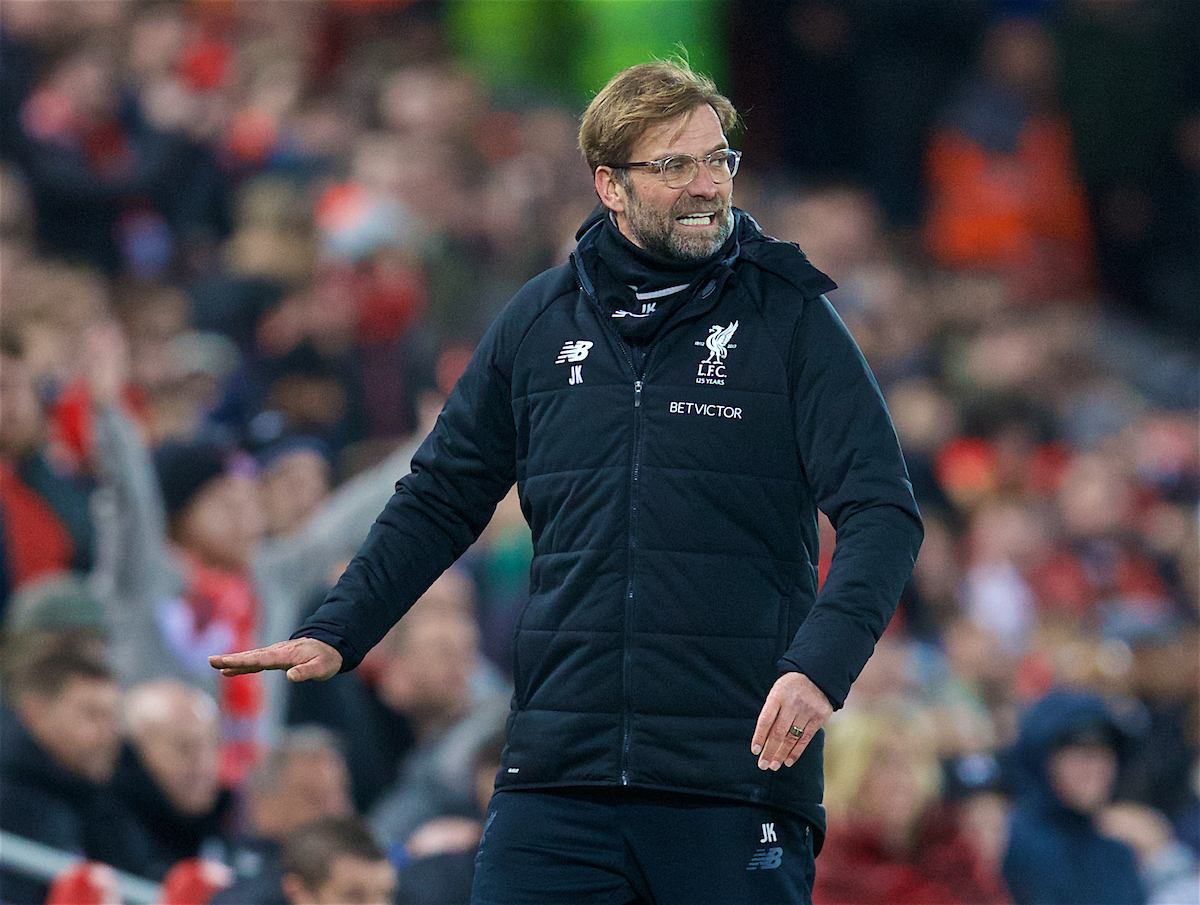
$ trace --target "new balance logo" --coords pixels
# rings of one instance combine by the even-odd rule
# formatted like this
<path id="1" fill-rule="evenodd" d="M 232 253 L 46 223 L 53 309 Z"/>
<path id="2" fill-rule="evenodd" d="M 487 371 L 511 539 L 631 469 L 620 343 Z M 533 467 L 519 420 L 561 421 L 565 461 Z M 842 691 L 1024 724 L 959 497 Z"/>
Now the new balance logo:
<path id="1" fill-rule="evenodd" d="M 783 851 L 782 847 L 758 848 L 750 861 L 746 870 L 771 870 L 781 867 Z"/>
<path id="2" fill-rule="evenodd" d="M 586 340 L 566 341 L 554 364 L 562 364 L 568 362 L 582 362 L 587 356 L 594 343 Z"/>

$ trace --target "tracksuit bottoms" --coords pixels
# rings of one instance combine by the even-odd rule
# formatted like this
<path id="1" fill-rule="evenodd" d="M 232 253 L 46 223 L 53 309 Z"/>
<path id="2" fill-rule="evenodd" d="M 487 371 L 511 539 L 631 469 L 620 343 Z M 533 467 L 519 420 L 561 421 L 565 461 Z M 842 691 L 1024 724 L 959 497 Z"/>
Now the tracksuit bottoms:
<path id="1" fill-rule="evenodd" d="M 810 905 L 815 872 L 812 828 L 799 816 L 767 806 L 705 796 L 611 787 L 573 789 L 502 791 L 492 796 L 476 863 L 471 905 Z"/>

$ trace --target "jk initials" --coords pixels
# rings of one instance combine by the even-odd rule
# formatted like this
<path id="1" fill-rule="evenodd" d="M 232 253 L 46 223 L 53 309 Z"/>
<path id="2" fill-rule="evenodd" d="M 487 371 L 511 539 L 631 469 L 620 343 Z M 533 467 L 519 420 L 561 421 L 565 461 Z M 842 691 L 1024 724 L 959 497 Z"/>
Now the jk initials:
<path id="1" fill-rule="evenodd" d="M 572 385 L 580 384 L 583 382 L 582 371 L 582 365 L 572 365 L 571 372 L 569 378 L 569 384 Z"/>
<path id="2" fill-rule="evenodd" d="M 777 837 L 774 823 L 765 823 L 761 825 L 762 829 L 762 838 L 758 841 L 761 843 L 773 842 L 777 841 Z"/>

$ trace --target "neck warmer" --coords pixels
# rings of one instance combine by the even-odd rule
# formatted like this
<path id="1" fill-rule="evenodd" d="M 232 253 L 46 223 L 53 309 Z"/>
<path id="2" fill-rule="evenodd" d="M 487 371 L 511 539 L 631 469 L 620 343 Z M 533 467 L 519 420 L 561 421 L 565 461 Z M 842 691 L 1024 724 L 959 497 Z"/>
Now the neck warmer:
<path id="1" fill-rule="evenodd" d="M 622 235 L 610 218 L 605 218 L 594 244 L 598 259 L 593 270 L 598 300 L 622 338 L 636 345 L 645 343 L 654 336 L 663 323 L 688 300 L 711 276 L 736 243 L 734 234 L 715 253 L 704 258 L 684 261 L 662 258 L 635 245 Z"/>

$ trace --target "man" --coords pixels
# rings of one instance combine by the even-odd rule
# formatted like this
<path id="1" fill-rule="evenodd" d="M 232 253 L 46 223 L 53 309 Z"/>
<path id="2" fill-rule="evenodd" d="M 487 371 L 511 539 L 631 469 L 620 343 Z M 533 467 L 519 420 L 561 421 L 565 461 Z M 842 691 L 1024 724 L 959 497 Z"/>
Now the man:
<path id="1" fill-rule="evenodd" d="M 479 628 L 474 616 L 474 587 L 469 577 L 454 569 L 444 573 L 376 648 L 379 677 L 375 694 L 392 713 L 403 714 L 415 735 L 415 745 L 406 753 L 395 781 L 370 811 L 370 826 L 384 844 L 403 843 L 419 826 L 439 817 L 474 817 L 478 810 L 472 770 L 475 752 L 504 724 L 512 691 L 487 668 L 479 652 Z"/>
<path id="2" fill-rule="evenodd" d="M 48 444 L 45 415 L 39 398 L 36 378 L 22 335 L 7 325 L 0 332 L 0 410 L 5 414 L 0 421 L 0 624 L 12 594 L 30 582 L 65 571 L 86 571 L 92 564 L 95 535 L 88 513 L 89 482 L 66 472 Z"/>
<path id="3" fill-rule="evenodd" d="M 438 817 L 418 828 L 405 842 L 401 856 L 396 859 L 400 868 L 396 899 L 397 905 L 450 905 L 470 902 L 477 849 L 501 760 L 505 741 L 503 731 L 497 731 L 476 750 L 471 762 L 478 819 L 462 817 Z"/>
<path id="4" fill-rule="evenodd" d="M 153 878 L 161 879 L 176 861 L 203 856 L 207 844 L 221 839 L 232 802 L 230 793 L 219 785 L 220 732 L 216 702 L 204 691 L 175 680 L 162 679 L 140 684 L 126 694 L 123 711 L 126 742 L 113 782 L 114 788 L 143 831 L 151 852 Z"/>
<path id="5" fill-rule="evenodd" d="M 1139 876 L 1134 849 L 1125 843 L 1101 833 L 1096 818 L 1110 804 L 1120 761 L 1127 753 L 1131 740 L 1099 694 L 1056 688 L 1023 713 L 1015 752 L 1025 780 L 1013 817 L 1002 869 L 1014 903 L 1077 903 L 1091 905 L 1137 905 L 1146 901 L 1146 891 Z"/>
<path id="6" fill-rule="evenodd" d="M 292 833 L 284 843 L 283 856 L 284 873 L 282 883 L 289 905 L 391 905 L 395 895 L 396 871 L 360 819 L 352 817 L 326 817 L 304 825 Z"/>
<path id="7" fill-rule="evenodd" d="M 212 905 L 287 905 L 281 882 L 282 874 L 281 845 L 288 835 L 304 824 L 324 816 L 346 816 L 352 813 L 348 774 L 344 760 L 332 734 L 320 727 L 300 727 L 285 733 L 248 774 L 244 790 L 244 836 L 237 840 L 225 857 L 235 876 L 234 884 L 213 897 Z"/>
<path id="8" fill-rule="evenodd" d="M 505 722 L 511 690 L 479 652 L 479 629 L 474 617 L 474 586 L 469 576 L 456 567 L 443 574 L 371 653 L 371 665 L 327 682 L 293 685 L 287 718 L 294 724 L 321 724 L 344 739 L 357 810 L 370 816 L 371 826 L 382 843 L 402 842 L 420 823 L 445 814 L 474 814 L 476 809 L 470 774 L 471 754 L 477 746 Z"/>
<path id="9" fill-rule="evenodd" d="M 286 668 L 290 679 L 322 678 L 353 666 L 445 567 L 472 543 L 514 480 L 534 539 L 530 597 L 515 638 L 513 699 L 505 751 L 473 884 L 476 903 L 560 902 L 767 903 L 807 901 L 824 823 L 821 795 L 821 726 L 845 696 L 887 624 L 916 555 L 922 528 L 895 435 L 874 378 L 823 294 L 835 286 L 792 246 L 765 238 L 752 219 L 730 205 L 739 156 L 725 139 L 737 113 L 710 81 L 678 63 L 650 63 L 620 72 L 587 107 L 579 136 L 602 206 L 584 225 L 570 263 L 538 276 L 519 292 L 489 331 L 365 544 L 321 609 L 286 643 L 210 661 L 227 675 L 265 668 Z M 837 548 L 821 593 L 816 586 L 818 506 L 839 532 Z"/>
<path id="10" fill-rule="evenodd" d="M 136 872 L 144 867 L 145 855 L 136 832 L 108 787 L 120 748 L 117 721 L 120 694 L 96 642 L 63 636 L 52 638 L 23 638 L 23 652 L 11 645 L 6 654 L 17 655 L 6 697 L 9 704 L 0 713 L 0 830 L 70 853 Z M 0 900 L 9 905 L 34 905 L 46 899 L 47 885 L 13 871 L 0 869 Z"/>

